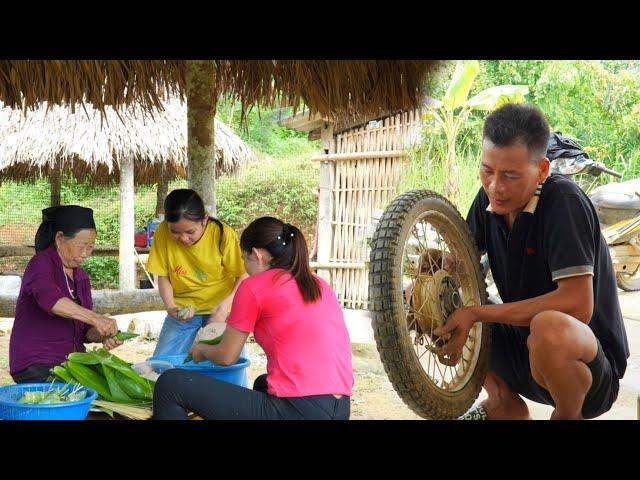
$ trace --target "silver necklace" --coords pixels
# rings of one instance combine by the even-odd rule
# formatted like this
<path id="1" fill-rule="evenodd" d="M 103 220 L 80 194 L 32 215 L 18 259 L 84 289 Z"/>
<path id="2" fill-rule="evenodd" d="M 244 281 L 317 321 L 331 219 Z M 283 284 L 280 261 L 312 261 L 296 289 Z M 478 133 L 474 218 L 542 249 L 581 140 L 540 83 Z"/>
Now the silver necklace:
<path id="1" fill-rule="evenodd" d="M 78 300 L 77 296 L 74 294 L 71 288 L 69 283 L 67 274 L 65 270 L 64 263 L 59 251 L 56 247 L 56 250 L 61 260 L 62 266 L 63 276 L 64 276 L 67 288 L 72 300 L 75 302 Z"/>
<path id="2" fill-rule="evenodd" d="M 74 301 L 77 299 L 76 295 L 74 294 L 70 287 L 67 274 L 65 270 L 64 269 L 64 265 L 62 269 L 63 271 L 63 273 L 65 280 L 67 288 L 71 297 Z"/>

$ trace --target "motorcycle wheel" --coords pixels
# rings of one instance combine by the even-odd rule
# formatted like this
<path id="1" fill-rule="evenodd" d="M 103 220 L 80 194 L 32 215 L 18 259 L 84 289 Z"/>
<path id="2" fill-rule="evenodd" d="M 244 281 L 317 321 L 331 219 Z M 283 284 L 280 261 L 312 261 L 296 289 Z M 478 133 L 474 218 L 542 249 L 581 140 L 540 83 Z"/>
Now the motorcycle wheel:
<path id="1" fill-rule="evenodd" d="M 454 206 L 443 197 L 431 191 L 415 190 L 401 195 L 392 202 L 384 213 L 373 236 L 370 258 L 370 306 L 376 344 L 387 375 L 399 396 L 413 411 L 424 418 L 437 419 L 453 419 L 466 412 L 478 396 L 489 366 L 490 344 L 490 325 L 478 323 L 471 329 L 460 358 L 454 366 L 450 358 L 439 358 L 433 349 L 443 344 L 433 335 L 434 328 L 445 323 L 450 313 L 457 308 L 487 303 L 487 292 L 476 246 L 466 223 Z M 445 265 L 446 258 L 455 258 L 455 266 Z"/>
<path id="2" fill-rule="evenodd" d="M 618 272 L 616 274 L 616 278 L 618 287 L 624 291 L 631 292 L 640 290 L 640 272 L 636 272 L 636 273 L 632 275 L 624 273 Z"/>

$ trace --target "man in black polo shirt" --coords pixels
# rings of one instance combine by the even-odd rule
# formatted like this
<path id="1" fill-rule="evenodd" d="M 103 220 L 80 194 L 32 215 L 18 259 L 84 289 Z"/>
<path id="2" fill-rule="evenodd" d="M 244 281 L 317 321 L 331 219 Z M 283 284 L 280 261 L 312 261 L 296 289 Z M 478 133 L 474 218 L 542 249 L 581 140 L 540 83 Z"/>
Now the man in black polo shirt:
<path id="1" fill-rule="evenodd" d="M 487 251 L 494 280 L 504 304 L 469 307 L 456 310 L 435 334 L 448 340 L 439 353 L 457 360 L 474 322 L 492 322 L 491 367 L 484 384 L 489 397 L 465 418 L 530 419 L 527 406 L 520 395 L 537 402 L 555 406 L 551 419 L 595 418 L 609 410 L 618 395 L 619 379 L 623 377 L 629 354 L 627 339 L 619 304 L 614 270 L 595 210 L 587 196 L 569 179 L 560 175 L 549 176 L 550 163 L 546 155 L 550 129 L 540 110 L 533 106 L 508 104 L 489 115 L 484 126 L 480 177 L 482 186 L 470 209 L 467 220 L 480 251 Z"/>

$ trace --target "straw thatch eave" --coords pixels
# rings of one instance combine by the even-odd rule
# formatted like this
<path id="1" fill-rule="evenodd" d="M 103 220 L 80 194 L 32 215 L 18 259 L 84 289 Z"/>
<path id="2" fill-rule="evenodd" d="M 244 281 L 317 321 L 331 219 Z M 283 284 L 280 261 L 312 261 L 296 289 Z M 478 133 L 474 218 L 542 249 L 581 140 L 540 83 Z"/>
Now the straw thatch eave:
<path id="1" fill-rule="evenodd" d="M 347 120 L 356 115 L 382 116 L 384 112 L 413 109 L 419 106 L 426 74 L 436 65 L 430 61 L 400 60 L 215 60 L 216 93 L 240 101 L 244 112 L 255 104 L 273 105 L 277 100 L 296 107 L 304 102 L 312 112 L 338 120 Z M 173 95 L 184 96 L 186 85 L 186 60 L 163 61 L 103 60 L 0 60 L 0 100 L 12 108 L 34 108 L 42 102 L 59 105 L 91 104 L 102 112 L 107 105 L 117 109 L 125 105 L 138 104 L 147 111 L 162 108 L 162 101 Z"/>
<path id="2" fill-rule="evenodd" d="M 294 109 L 304 103 L 312 113 L 318 113 L 337 122 L 347 122 L 361 115 L 379 117 L 390 111 L 400 111 L 416 108 L 420 105 L 429 73 L 436 67 L 436 63 L 431 61 L 403 60 L 265 60 L 261 61 L 223 61 L 218 64 L 218 90 L 230 98 L 241 102 L 244 110 L 258 103 L 272 105 L 276 102 L 292 105 Z"/>
<path id="3" fill-rule="evenodd" d="M 43 101 L 55 105 L 68 105 L 74 110 L 78 104 L 88 103 L 102 112 L 107 105 L 117 108 L 127 105 L 137 104 L 147 111 L 162 108 L 162 102 L 172 94 L 182 95 L 185 87 L 185 70 L 184 61 L 140 60 L 1 60 L 0 65 L 0 101 L 12 108 L 34 109 Z"/>

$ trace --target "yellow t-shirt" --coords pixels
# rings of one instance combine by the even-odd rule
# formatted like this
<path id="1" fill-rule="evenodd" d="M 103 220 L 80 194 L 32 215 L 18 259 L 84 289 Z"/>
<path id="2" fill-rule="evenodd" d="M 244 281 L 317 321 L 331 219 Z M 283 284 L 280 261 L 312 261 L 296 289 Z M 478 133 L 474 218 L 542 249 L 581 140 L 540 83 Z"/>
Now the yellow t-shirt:
<path id="1" fill-rule="evenodd" d="M 215 222 L 209 221 L 200 240 L 193 245 L 187 247 L 173 238 L 168 228 L 167 222 L 163 221 L 156 230 L 148 259 L 147 269 L 156 275 L 168 277 L 173 289 L 175 304 L 181 308 L 192 304 L 197 314 L 209 314 L 214 306 L 230 294 L 234 287 L 238 277 L 246 273 L 237 234 L 232 228 L 223 223 L 224 229 L 221 248 L 219 247 L 220 229 Z"/>

